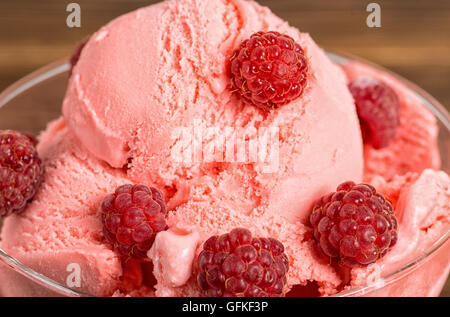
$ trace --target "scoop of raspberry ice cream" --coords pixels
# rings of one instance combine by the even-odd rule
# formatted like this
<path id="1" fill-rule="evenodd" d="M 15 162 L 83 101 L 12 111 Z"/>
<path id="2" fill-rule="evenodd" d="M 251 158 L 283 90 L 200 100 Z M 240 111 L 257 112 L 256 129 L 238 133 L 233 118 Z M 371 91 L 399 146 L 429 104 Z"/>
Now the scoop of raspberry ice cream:
<path id="1" fill-rule="evenodd" d="M 37 148 L 45 171 L 40 189 L 34 199 L 22 214 L 8 216 L 3 223 L 1 235 L 0 248 L 28 267 L 56 281 L 65 285 L 70 272 L 66 271 L 70 265 L 78 265 L 81 273 L 80 287 L 76 289 L 98 296 L 111 295 L 120 286 L 122 271 L 120 258 L 113 252 L 104 240 L 99 206 L 106 194 L 127 181 L 121 170 L 115 170 L 90 155 L 69 132 L 63 118 L 49 124 L 46 131 L 40 135 L 40 142 Z M 54 296 L 55 294 L 41 287 L 11 270 L 0 267 L 0 293 L 4 296 Z"/>
<path id="2" fill-rule="evenodd" d="M 289 220 L 305 220 L 314 199 L 332 189 L 344 179 L 362 180 L 362 140 L 355 108 L 342 71 L 334 65 L 308 35 L 291 27 L 265 8 L 252 1 L 224 1 L 179 0 L 163 2 L 125 15 L 112 21 L 90 37 L 72 74 L 63 106 L 63 113 L 70 130 L 94 156 L 117 168 L 127 166 L 129 178 L 135 183 L 153 184 L 164 192 L 170 209 L 190 200 L 194 191 L 211 190 L 211 198 L 232 203 L 236 209 L 245 214 L 250 214 L 254 208 L 261 207 L 268 213 L 281 214 Z M 275 30 L 292 38 L 303 50 L 302 56 L 308 64 L 308 84 L 298 98 L 269 113 L 261 110 L 253 105 L 247 105 L 230 91 L 229 59 L 233 51 L 256 31 L 265 32 Z M 222 137 L 231 142 L 243 138 L 258 148 L 258 158 L 249 154 L 242 159 L 237 146 L 226 145 Z M 207 150 L 213 146 L 220 152 L 210 160 Z M 265 141 L 264 131 L 272 132 Z M 203 178 L 210 178 L 214 184 L 205 182 Z M 224 149 L 214 144 L 225 144 Z M 200 150 L 196 144 L 205 145 Z M 216 129 L 214 133 L 206 129 Z"/>

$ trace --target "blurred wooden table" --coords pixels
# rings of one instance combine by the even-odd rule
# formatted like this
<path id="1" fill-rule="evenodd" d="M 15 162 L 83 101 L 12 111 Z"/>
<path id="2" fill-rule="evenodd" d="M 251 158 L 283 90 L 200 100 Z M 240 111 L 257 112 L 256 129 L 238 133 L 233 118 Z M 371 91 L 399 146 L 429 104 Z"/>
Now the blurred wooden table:
<path id="1" fill-rule="evenodd" d="M 450 0 L 419 0 L 415 1 L 401 0 L 377 0 L 382 9 L 382 28 L 368 28 L 365 23 L 367 15 L 366 6 L 371 1 L 349 0 L 332 1 L 328 0 L 259 0 L 260 3 L 269 7 L 277 14 L 304 32 L 309 32 L 319 45 L 335 50 L 357 55 L 384 66 L 402 75 L 420 86 L 430 93 L 450 110 Z M 76 43 L 116 16 L 158 1 L 130 0 L 82 0 L 72 1 L 50 0 L 1 0 L 0 5 L 0 91 L 28 73 L 51 62 L 70 55 Z M 71 2 L 77 2 L 82 8 L 82 28 L 71 28 L 66 27 L 66 6 Z M 442 295 L 450 297 L 450 283 L 447 283 Z"/>

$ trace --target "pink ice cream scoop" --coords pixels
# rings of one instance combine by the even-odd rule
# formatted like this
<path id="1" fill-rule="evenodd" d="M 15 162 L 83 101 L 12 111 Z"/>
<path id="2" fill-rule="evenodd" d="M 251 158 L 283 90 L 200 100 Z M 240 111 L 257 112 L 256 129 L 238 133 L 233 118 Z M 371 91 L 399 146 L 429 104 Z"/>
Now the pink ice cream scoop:
<path id="1" fill-rule="evenodd" d="M 361 180 L 363 163 L 359 125 L 351 96 L 346 88 L 346 80 L 342 71 L 332 63 L 307 34 L 301 33 L 253 1 L 193 1 L 179 0 L 165 2 L 127 14 L 111 22 L 92 35 L 82 52 L 79 61 L 73 70 L 63 107 L 64 116 L 71 131 L 94 156 L 117 168 L 127 165 L 130 179 L 137 183 L 153 184 L 167 192 L 169 207 L 174 208 L 191 200 L 196 193 L 209 192 L 208 201 L 222 201 L 222 205 L 243 214 L 265 213 L 283 216 L 290 221 L 305 220 L 314 199 L 332 189 L 343 179 Z M 264 112 L 253 106 L 244 104 L 231 93 L 227 64 L 233 50 L 254 32 L 273 30 L 290 35 L 304 48 L 309 64 L 308 86 L 301 97 L 276 111 Z M 255 144 L 263 157 L 240 156 L 237 143 L 245 137 L 249 144 Z M 208 149 L 213 144 L 226 145 L 213 154 L 220 159 L 208 158 Z"/>

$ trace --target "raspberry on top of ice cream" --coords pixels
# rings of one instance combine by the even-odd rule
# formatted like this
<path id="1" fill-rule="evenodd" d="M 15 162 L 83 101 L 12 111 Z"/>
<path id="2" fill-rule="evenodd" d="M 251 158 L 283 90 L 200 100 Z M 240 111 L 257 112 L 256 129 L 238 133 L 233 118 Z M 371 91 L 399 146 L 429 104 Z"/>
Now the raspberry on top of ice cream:
<path id="1" fill-rule="evenodd" d="M 349 83 L 349 87 L 354 99 L 360 121 L 363 139 L 364 143 L 370 143 L 376 150 L 388 146 L 389 142 L 395 137 L 397 128 L 400 123 L 400 103 L 398 97 L 393 89 L 383 82 L 372 77 L 360 76 Z"/>
<path id="2" fill-rule="evenodd" d="M 231 90 L 240 94 L 244 101 L 248 103 L 253 104 L 263 109 L 270 109 L 277 108 L 290 102 L 300 97 L 307 83 L 308 64 L 302 47 L 290 36 L 277 32 L 272 31 L 268 32 L 259 32 L 255 33 L 248 39 L 242 42 L 239 48 L 234 51 L 230 59 L 231 63 Z"/>
<path id="3" fill-rule="evenodd" d="M 371 264 L 385 255 L 387 251 L 397 243 L 397 232 L 398 224 L 391 203 L 381 194 L 376 191 L 374 187 L 368 184 L 356 184 L 348 180 L 337 187 L 337 191 L 321 197 L 316 203 L 310 216 L 310 222 L 314 229 L 314 237 L 320 249 L 326 256 L 339 261 L 343 265 L 351 267 Z"/>
<path id="4" fill-rule="evenodd" d="M 13 213 L 21 213 L 25 208 L 27 204 L 34 196 L 40 185 L 42 174 L 41 161 L 35 147 L 36 140 L 30 136 L 14 131 L 6 130 L 0 132 L 0 218 L 5 217 Z"/>
<path id="5" fill-rule="evenodd" d="M 155 188 L 142 185 L 133 185 L 129 184 L 118 187 L 114 193 L 107 196 L 101 205 L 104 236 L 118 254 L 125 257 L 142 258 L 146 257 L 146 254 L 153 244 L 156 233 L 168 229 L 165 218 L 166 214 L 166 209 L 163 196 L 159 190 Z"/>
<path id="6" fill-rule="evenodd" d="M 203 296 L 218 297 L 243 296 L 252 297 L 283 296 L 286 284 L 286 274 L 289 269 L 289 262 L 281 242 L 272 238 L 253 238 L 249 230 L 241 228 L 235 228 L 229 233 L 218 236 L 212 236 L 204 243 L 203 248 L 198 257 L 197 266 L 197 282 Z"/>

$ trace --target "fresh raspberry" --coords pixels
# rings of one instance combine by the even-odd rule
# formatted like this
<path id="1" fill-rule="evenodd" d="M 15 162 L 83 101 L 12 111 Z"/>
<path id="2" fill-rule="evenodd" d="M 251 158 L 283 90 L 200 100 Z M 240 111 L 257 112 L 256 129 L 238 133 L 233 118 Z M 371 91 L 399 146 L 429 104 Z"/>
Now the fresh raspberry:
<path id="1" fill-rule="evenodd" d="M 314 237 L 321 251 L 327 256 L 335 260 L 340 260 L 341 264 L 351 267 L 360 265 L 364 266 L 374 262 L 385 255 L 388 250 L 397 243 L 397 221 L 391 203 L 381 194 L 376 191 L 374 187 L 368 184 L 357 184 L 348 180 L 337 187 L 337 191 L 321 197 L 316 203 L 310 216 L 310 222 L 314 230 Z"/>
<path id="2" fill-rule="evenodd" d="M 252 297 L 283 296 L 286 283 L 286 274 L 289 268 L 288 259 L 284 252 L 284 245 L 274 238 L 252 238 L 251 231 L 240 228 L 235 228 L 230 233 L 219 236 L 212 236 L 204 243 L 203 248 L 198 257 L 197 266 L 197 283 L 203 295 L 209 297 L 220 297 L 241 296 Z"/>
<path id="3" fill-rule="evenodd" d="M 231 58 L 231 90 L 240 94 L 244 101 L 247 103 L 253 104 L 263 109 L 270 109 L 277 108 L 290 102 L 300 97 L 307 83 L 307 76 L 308 66 L 304 51 L 300 45 L 293 40 L 290 36 L 276 32 L 257 32 L 248 39 L 242 42 L 239 48 L 234 51 Z"/>
<path id="4" fill-rule="evenodd" d="M 394 90 L 384 83 L 374 78 L 368 77 L 358 77 L 349 84 L 349 88 L 355 101 L 356 107 L 360 122 L 364 143 L 370 144 L 376 149 L 380 149 L 387 146 L 391 140 L 395 137 L 397 127 L 400 123 L 400 105 L 399 100 Z"/>
<path id="5" fill-rule="evenodd" d="M 78 63 L 81 53 L 83 49 L 87 43 L 90 37 L 87 37 L 77 44 L 77 46 L 70 59 L 70 66 L 69 77 L 72 73 L 72 71 L 76 64 Z"/>
<path id="6" fill-rule="evenodd" d="M 103 232 L 106 239 L 113 247 L 118 254 L 127 258 L 144 258 L 153 243 L 156 233 L 167 229 L 165 218 L 166 214 L 166 209 L 163 196 L 161 192 L 155 188 L 142 185 L 134 185 L 129 184 L 118 187 L 114 193 L 107 196 L 104 200 L 101 206 L 103 227 Z"/>
<path id="7" fill-rule="evenodd" d="M 5 217 L 13 213 L 20 214 L 25 208 L 27 203 L 31 201 L 40 186 L 43 169 L 35 147 L 36 141 L 32 136 L 9 130 L 0 131 L 0 218 Z"/>

